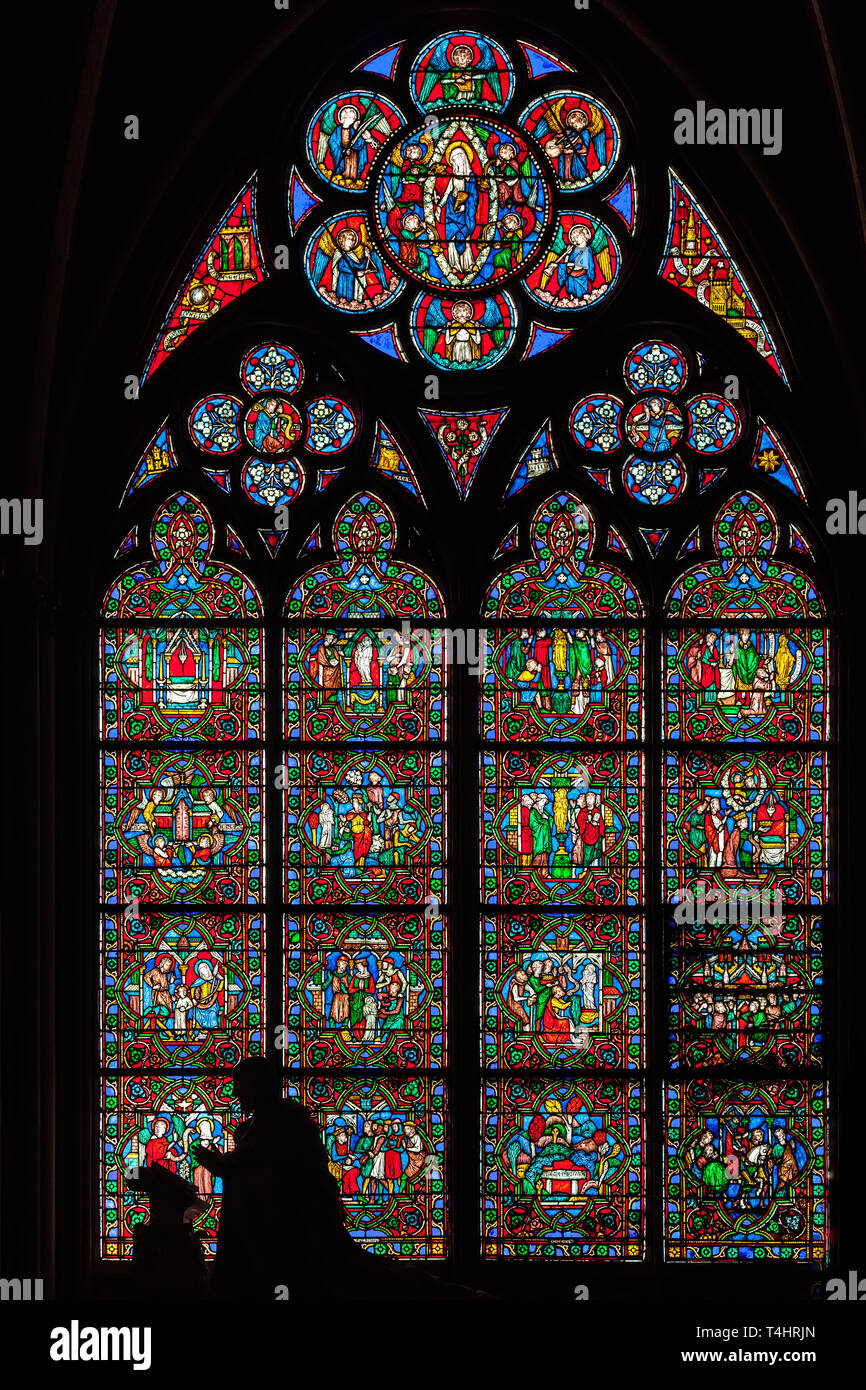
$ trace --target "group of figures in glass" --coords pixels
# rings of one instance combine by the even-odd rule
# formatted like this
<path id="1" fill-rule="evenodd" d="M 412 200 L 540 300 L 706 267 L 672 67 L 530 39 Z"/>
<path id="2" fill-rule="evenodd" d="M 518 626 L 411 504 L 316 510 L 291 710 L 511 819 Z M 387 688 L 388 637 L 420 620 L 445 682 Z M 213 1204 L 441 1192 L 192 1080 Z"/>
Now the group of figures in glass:
<path id="1" fill-rule="evenodd" d="M 522 901 L 543 914 L 559 884 L 580 904 L 640 901 L 640 782 L 633 754 L 536 755 L 518 740 L 513 754 L 485 754 L 496 781 L 490 832 L 497 850 L 484 872 L 489 902 Z M 287 869 L 299 902 L 314 900 L 328 921 L 341 903 L 384 903 L 387 880 L 404 910 L 432 886 L 431 832 L 441 838 L 443 764 L 426 751 L 333 754 L 294 757 Z M 642 1239 L 632 1193 L 642 1182 L 638 1114 L 631 1115 L 627 1086 L 608 1087 L 619 1112 L 591 1104 L 569 1110 L 554 1089 L 540 1108 L 497 1121 L 498 1202 L 486 1219 L 486 1240 L 501 1253 L 546 1249 L 627 1252 Z M 493 972 L 489 997 L 504 1062 L 582 1060 L 596 1072 L 640 1049 L 641 947 L 605 928 L 595 942 L 539 938 Z M 218 774 L 218 757 L 168 753 L 106 757 L 121 773 L 115 823 L 123 844 L 121 885 L 151 870 L 170 898 L 200 895 L 206 874 L 223 867 L 247 896 L 259 880 L 249 872 L 261 813 L 236 769 L 250 764 L 248 754 Z M 694 873 L 716 874 L 721 882 L 812 883 L 796 856 L 820 843 L 820 818 L 811 809 L 809 764 L 778 749 L 709 758 L 669 756 L 677 795 L 668 835 Z M 735 1124 L 731 1109 L 696 1115 L 671 1154 L 672 1213 L 714 1201 L 713 1239 L 745 1250 L 764 1240 L 770 1218 L 800 1250 L 819 1237 L 820 1192 L 818 1130 L 767 1105 Z M 441 1008 L 441 972 L 431 972 L 428 950 L 350 933 L 348 921 L 341 942 L 312 952 L 304 946 L 295 975 L 292 1027 L 315 1047 L 332 1038 L 342 1058 L 400 1055 L 404 1066 L 424 1062 L 435 1007 Z M 194 724 L 210 732 L 228 708 L 245 728 L 260 702 L 254 635 L 179 623 L 172 573 L 164 577 L 163 624 L 106 643 L 105 732 L 145 711 L 165 736 Z M 815 680 L 821 633 L 729 623 L 667 641 L 676 712 L 724 707 L 729 739 L 765 726 L 771 704 L 807 712 L 820 701 Z M 338 708 L 346 743 L 410 704 L 421 717 L 415 738 L 441 737 L 430 698 L 434 664 L 397 631 L 383 644 L 382 613 L 378 625 L 336 625 L 293 638 L 287 680 L 307 715 Z M 508 630 L 485 677 L 529 701 L 538 720 L 580 721 L 631 673 L 632 629 L 546 619 L 546 609 L 568 591 L 561 570 L 555 589 L 541 588 L 540 625 Z M 369 1112 L 322 1112 L 331 1167 L 370 1242 L 398 1229 L 403 1203 L 434 1201 L 440 1178 L 429 1162 L 437 1147 L 423 1105 Z M 689 989 L 676 1035 L 725 1034 L 732 1059 L 780 1055 L 775 1044 L 808 1028 L 809 981 L 773 949 L 746 953 Z M 160 1036 L 167 1053 L 222 1034 L 246 987 L 222 951 L 139 946 L 139 971 L 121 985 L 127 1032 Z M 175 1120 L 150 1110 L 127 1144 L 192 1175 L 203 1200 L 219 1195 L 204 1171 L 196 1178 Z M 704 1235 L 677 1236 L 679 1215 L 670 1215 L 670 1239 L 698 1249 Z M 217 1110 L 211 1105 L 194 1123 L 217 1137 Z M 409 899 L 395 876 L 411 869 L 417 885 Z M 184 573 L 195 573 L 186 532 L 181 533 Z M 602 898 L 585 897 L 581 883 L 596 874 Z M 560 551 L 575 542 L 566 528 L 551 527 Z"/>
<path id="2" fill-rule="evenodd" d="M 376 630 L 343 629 L 327 632 L 313 640 L 306 654 L 307 671 L 316 688 L 319 701 L 324 705 L 338 705 L 348 715 L 359 713 L 383 714 L 394 705 L 408 705 L 411 694 L 423 679 L 425 671 L 424 655 L 409 637 L 395 631 L 386 638 Z"/>
<path id="3" fill-rule="evenodd" d="M 614 642 L 601 629 L 555 627 L 522 630 L 508 645 L 503 666 L 505 679 L 518 685 L 518 699 L 521 704 L 532 704 L 542 712 L 581 716 L 589 704 L 604 705 L 606 692 L 614 683 L 622 663 Z"/>
<path id="4" fill-rule="evenodd" d="M 139 864 L 144 868 L 153 868 L 164 882 L 175 887 L 180 894 L 186 894 L 199 885 L 211 866 L 231 861 L 233 849 L 246 837 L 243 814 L 228 799 L 220 800 L 221 788 L 204 784 L 195 769 L 181 768 L 162 777 L 157 785 L 146 788 L 139 803 L 128 810 L 122 822 L 122 832 L 127 845 L 136 845 L 140 851 Z"/>
<path id="5" fill-rule="evenodd" d="M 421 808 L 412 803 L 410 787 L 390 785 L 386 773 L 376 770 L 364 771 L 349 769 L 340 785 L 326 787 L 305 819 L 304 830 L 308 841 L 329 864 L 339 868 L 344 877 L 375 876 L 377 871 L 403 865 L 421 843 L 427 824 Z"/>
<path id="6" fill-rule="evenodd" d="M 345 1198 L 410 1193 L 426 1172 L 427 1150 L 417 1125 L 411 1120 L 386 1114 L 372 1118 L 344 1113 L 328 1117 L 324 1133 L 329 1159 L 329 1167 Z"/>
<path id="7" fill-rule="evenodd" d="M 761 722 L 766 719 L 770 704 L 784 704 L 786 693 L 802 672 L 805 664 L 804 653 L 791 648 L 791 638 L 784 632 L 754 633 L 746 626 L 734 632 L 709 631 L 691 641 L 685 652 L 685 667 L 702 704 L 717 704 L 722 714 L 732 722 L 745 721 Z"/>
<path id="8" fill-rule="evenodd" d="M 592 1031 L 599 1029 L 604 1017 L 600 1003 L 602 962 L 600 956 L 572 953 L 559 957 L 530 955 L 509 981 L 508 1006 L 521 1032 L 540 1035 L 541 1042 L 552 1047 L 569 1045 L 581 1049 L 587 1047 Z M 616 999 L 610 999 L 610 991 L 603 1007 L 616 1007 Z"/>

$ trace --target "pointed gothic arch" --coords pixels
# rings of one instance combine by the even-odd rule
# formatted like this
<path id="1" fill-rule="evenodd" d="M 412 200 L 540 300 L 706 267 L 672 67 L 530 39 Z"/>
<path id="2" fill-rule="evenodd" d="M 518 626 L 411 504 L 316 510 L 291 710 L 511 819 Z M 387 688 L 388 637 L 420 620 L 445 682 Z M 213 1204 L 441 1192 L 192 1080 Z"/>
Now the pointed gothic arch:
<path id="1" fill-rule="evenodd" d="M 619 284 L 596 306 L 592 350 L 573 332 L 565 336 L 564 319 L 538 309 L 537 318 L 526 312 L 526 300 L 518 299 L 518 336 L 510 353 L 483 373 L 483 392 L 468 371 L 455 385 L 455 415 L 509 403 L 511 416 L 473 468 L 473 487 L 462 504 L 448 473 L 443 488 L 437 483 L 437 468 L 443 467 L 423 429 L 416 429 L 418 407 L 424 408 L 418 390 L 404 407 L 395 393 L 402 367 L 417 371 L 419 364 L 401 314 L 418 296 L 410 290 L 367 323 L 338 325 L 325 317 L 325 306 L 295 310 L 272 265 L 272 245 L 285 234 L 279 218 L 283 188 L 272 174 L 286 161 L 285 145 L 278 158 L 255 157 L 228 183 L 228 174 L 202 220 L 198 241 L 208 250 L 207 232 L 214 227 L 255 164 L 260 169 L 257 181 L 259 252 L 269 274 L 210 317 L 185 338 L 146 380 L 140 405 L 152 413 L 132 430 L 137 439 L 117 431 L 105 456 L 118 460 L 117 495 L 139 456 L 145 460 L 165 421 L 170 435 L 153 455 L 154 467 L 145 469 L 147 486 L 134 489 L 116 525 L 108 510 L 95 512 L 94 534 L 107 534 L 111 522 L 113 540 L 98 556 L 82 555 L 80 565 L 105 577 L 119 565 L 150 563 L 146 541 L 151 523 L 170 493 L 202 495 L 215 530 L 212 564 L 242 569 L 264 597 L 273 623 L 279 626 L 281 600 L 312 563 L 324 574 L 330 561 L 313 556 L 315 550 L 327 552 L 329 531 L 337 513 L 359 489 L 380 493 L 399 515 L 401 550 L 407 564 L 436 577 L 438 587 L 447 595 L 452 621 L 470 624 L 480 609 L 475 597 L 483 594 L 502 564 L 531 563 L 530 516 L 548 498 L 553 480 L 556 493 L 572 488 L 590 507 L 598 522 L 598 561 L 627 572 L 644 597 L 648 627 L 677 628 L 677 615 L 664 614 L 663 597 L 678 581 L 684 565 L 709 569 L 724 559 L 714 554 L 709 523 L 723 496 L 753 490 L 779 519 L 779 548 L 777 555 L 782 576 L 814 572 L 804 547 L 811 547 L 820 556 L 821 535 L 802 504 L 802 493 L 782 481 L 786 472 L 798 479 L 814 508 L 814 464 L 818 454 L 804 445 L 809 437 L 797 418 L 798 358 L 790 352 L 789 336 L 771 322 L 770 332 L 792 381 L 793 410 L 781 405 L 782 382 L 749 340 L 741 339 L 709 304 L 690 304 L 688 294 L 679 293 L 682 309 L 671 310 L 671 295 L 662 294 L 640 314 L 626 304 L 628 286 L 636 282 L 647 236 L 652 238 L 653 274 L 658 270 L 666 243 L 652 203 L 658 208 L 659 187 L 635 157 L 639 151 L 631 118 L 616 93 L 615 84 L 604 84 L 603 62 L 595 86 L 599 99 L 615 118 L 622 144 L 616 170 L 592 205 L 594 218 L 608 219 L 624 258 Z M 239 395 L 235 366 L 239 356 L 269 338 L 298 344 L 299 351 L 335 361 L 352 405 L 360 399 L 364 406 L 356 451 L 343 456 L 344 472 L 301 460 L 308 474 L 304 491 L 289 503 L 292 525 L 276 556 L 260 530 L 276 531 L 254 507 L 245 501 L 237 465 L 239 458 L 203 462 L 186 430 L 189 409 L 209 391 Z M 746 392 L 743 431 L 735 450 L 706 470 L 700 457 L 682 451 L 691 474 L 681 497 L 660 508 L 624 498 L 622 491 L 623 456 L 593 459 L 593 472 L 586 471 L 591 460 L 577 452 L 583 446 L 569 433 L 568 420 L 577 400 L 593 393 L 625 398 L 621 378 L 616 381 L 616 368 L 632 345 L 651 336 L 683 346 L 695 374 L 691 383 L 694 390 L 722 395 L 726 368 L 739 376 Z M 510 55 L 519 83 L 542 79 L 546 89 L 574 84 L 593 89 L 593 79 L 571 76 L 567 46 L 542 33 L 530 34 L 524 24 L 520 31 L 523 49 L 516 42 L 517 27 L 505 21 L 492 37 Z M 764 273 L 766 267 L 752 240 L 744 259 L 734 216 L 726 218 L 716 199 L 707 195 L 707 184 L 684 164 L 675 166 L 681 182 L 696 190 L 709 225 L 723 229 L 724 246 L 732 248 L 750 290 L 754 288 L 762 316 L 772 312 L 775 299 Z M 284 703 L 277 673 L 282 656 L 282 640 L 268 646 L 264 623 L 259 623 L 269 656 L 256 698 L 249 670 L 224 691 L 229 708 L 238 693 L 271 717 L 265 736 L 273 740 L 266 762 L 269 776 Z M 152 680 L 155 711 L 173 679 L 183 688 L 190 660 L 197 671 L 210 663 L 211 677 L 215 668 L 214 646 L 196 648 L 168 637 L 164 649 L 153 649 L 153 674 L 144 674 L 145 685 Z M 409 492 L 394 500 L 400 485 L 393 474 L 364 473 L 363 466 L 373 454 L 373 419 L 380 419 L 405 453 L 426 507 L 416 506 Z M 294 139 L 290 163 L 295 165 L 294 205 L 305 217 L 292 252 L 305 245 L 332 205 L 304 204 L 305 195 L 325 202 L 331 194 L 307 164 L 303 140 Z M 443 28 L 427 21 L 408 40 L 405 54 L 389 52 L 388 63 L 344 80 L 380 90 L 378 82 L 404 83 L 412 57 Z M 548 415 L 552 420 L 547 470 L 528 472 L 528 490 L 515 494 L 500 513 L 498 503 L 530 440 L 535 441 Z M 468 1245 L 473 1247 L 477 1192 L 465 1196 L 467 1178 L 454 1176 L 453 1207 L 469 1236 L 452 1233 L 465 1258 Z M 464 1002 L 474 983 L 475 956 L 470 964 L 461 961 L 455 980 L 462 977 L 461 998 L 452 999 L 452 1016 L 462 1016 L 461 1045 L 474 1040 L 467 1021 L 472 1005 Z M 548 368 L 553 374 L 557 353 L 572 368 L 568 390 L 563 389 L 555 402 L 540 399 Z M 651 741 L 659 739 L 664 695 L 651 695 L 649 671 L 641 675 Z M 299 115 L 299 130 L 338 89 L 334 66 Z M 465 1174 L 476 1156 L 475 1136 L 467 1140 L 465 1122 L 472 1105 L 456 1100 L 464 1127 L 453 1143 L 464 1146 L 461 1171 Z M 179 704 L 163 726 L 157 713 L 143 736 L 135 727 L 129 738 L 163 738 L 168 729 L 180 730 Z M 472 721 L 465 698 L 456 688 L 451 696 L 459 739 L 471 735 Z M 225 640 L 226 671 L 234 671 L 249 628 Z M 814 965 L 824 945 L 805 930 L 795 949 Z M 161 319 L 176 292 L 182 305 L 187 281 L 183 277 L 162 295 Z M 658 1163 L 660 1133 L 656 1121 L 655 1137 L 647 1149 L 649 1187 L 653 1181 L 653 1163 Z M 125 651 L 126 670 L 147 669 L 147 650 L 141 660 L 118 641 L 117 654 Z M 212 923 L 201 922 L 201 937 L 213 955 L 220 948 Z M 752 457 L 775 451 L 781 463 L 773 470 L 758 463 L 750 474 Z M 633 960 L 627 988 L 635 988 L 634 952 L 627 925 L 621 951 Z M 800 614 L 802 628 L 823 624 L 821 614 L 816 609 Z M 814 676 L 818 668 L 813 652 L 812 686 L 799 705 L 819 702 Z M 411 123 L 417 119 L 402 87 L 397 103 Z M 339 393 L 338 378 L 321 378 L 320 395 Z M 762 442 L 757 432 L 759 415 L 767 421 L 775 442 Z M 571 1095 L 560 1099 L 564 1115 L 574 1116 L 586 1100 L 573 1104 Z M 395 345 L 394 353 L 378 351 L 363 335 L 375 333 L 381 343 Z M 183 241 L 195 218 L 190 215 L 175 224 Z M 177 926 L 164 921 L 163 934 L 154 941 L 169 943 Z M 245 959 L 238 959 L 237 970 L 247 969 L 255 946 L 250 936 Z M 454 869 L 464 890 L 476 869 Z M 471 824 L 463 792 L 457 789 L 464 827 Z M 682 686 L 688 679 L 688 660 L 677 657 Z M 825 648 L 825 678 L 834 649 L 832 635 Z M 720 276 L 737 294 L 735 269 Z M 721 467 L 728 468 L 728 478 L 700 476 Z M 346 345 L 350 328 L 363 329 L 349 350 Z M 834 615 L 838 610 L 838 602 L 828 593 L 825 606 Z M 151 333 L 137 360 L 144 362 L 155 334 Z M 314 542 L 310 553 L 299 554 L 306 535 Z M 494 562 L 495 549 L 508 542 L 507 554 Z M 244 271 L 242 254 L 238 266 L 216 264 L 219 269 Z M 256 726 L 249 722 L 239 737 L 252 737 Z M 453 1100 L 445 1091 L 440 1098 L 443 1111 Z M 514 110 L 524 110 L 523 87 Z M 633 1110 L 626 1126 L 635 1124 L 640 1109 Z M 750 1096 L 748 1105 L 770 1104 L 765 1096 L 762 1102 Z M 486 26 L 477 19 L 473 31 L 483 34 Z M 455 749 L 452 765 L 457 770 L 461 750 Z M 164 946 L 177 956 L 187 947 Z M 189 725 L 183 736 L 191 739 L 197 729 Z M 795 680 L 801 679 L 806 663 L 801 660 Z M 804 978 L 815 980 L 816 973 L 810 965 Z M 476 1085 L 460 1076 L 457 1087 Z M 463 685 L 462 673 L 455 673 L 455 687 Z M 556 68 L 545 67 L 551 50 Z M 825 738 L 829 741 L 832 726 L 824 724 Z M 579 310 L 569 323 L 580 326 Z M 189 256 L 190 263 L 197 266 L 202 257 Z M 795 661 L 802 655 L 791 641 Z M 548 941 L 540 950 L 558 949 Z M 698 352 L 704 360 L 697 375 Z M 148 236 L 148 250 L 154 247 L 154 237 Z M 668 289 L 659 275 L 659 291 Z M 662 977 L 650 961 L 657 982 Z M 827 594 L 826 576 L 819 587 Z M 767 385 L 770 371 L 777 380 Z M 111 557 L 120 548 L 119 562 Z M 210 371 L 219 365 L 219 377 Z M 634 168 L 630 183 L 626 172 Z"/>
<path id="2" fill-rule="evenodd" d="M 481 1238 L 487 1258 L 643 1258 L 648 1250 L 643 1201 L 660 1163 L 646 1148 L 659 1081 L 667 1087 L 669 1205 L 662 1246 L 667 1260 L 699 1258 L 702 1241 L 684 1234 L 707 1193 L 692 1117 L 680 1112 L 680 1066 L 740 1068 L 744 1095 L 699 1120 L 719 1151 L 740 1153 L 744 1112 L 781 1129 L 802 1185 L 823 1171 L 813 909 L 823 897 L 825 756 L 796 748 L 827 707 L 818 673 L 827 645 L 803 634 L 825 612 L 813 584 L 785 554 L 773 508 L 742 490 L 719 512 L 703 558 L 701 517 L 726 476 L 741 490 L 757 469 L 801 500 L 800 468 L 718 363 L 737 356 L 732 328 L 761 361 L 788 380 L 766 319 L 709 214 L 671 170 L 671 211 L 659 275 L 725 323 L 719 336 L 702 320 L 645 336 L 627 301 L 649 236 L 634 218 L 647 177 L 622 104 L 565 79 L 513 68 L 508 45 L 470 29 L 421 47 L 412 102 L 437 113 L 421 128 L 381 89 L 382 72 L 313 109 L 290 179 L 289 223 L 319 315 L 373 322 L 352 335 L 391 372 L 421 360 L 455 382 L 495 380 L 505 360 L 576 352 L 583 313 L 603 331 L 609 304 L 619 307 L 619 326 L 561 394 L 522 460 L 502 429 L 506 407 L 418 409 L 462 502 L 488 531 L 495 459 L 513 483 L 498 498 L 514 556 L 489 585 L 479 613 L 493 636 L 477 709 L 481 782 L 481 932 L 489 937 L 480 1032 L 486 1178 Z M 289 583 L 280 658 L 273 649 L 278 607 L 253 612 L 282 674 L 263 678 L 255 746 L 201 751 L 183 700 L 211 701 L 214 738 L 225 736 L 213 687 L 202 693 L 200 628 L 113 639 L 111 687 L 138 679 L 133 701 L 155 700 L 163 726 L 183 735 L 167 757 L 106 753 L 106 785 L 121 788 L 104 863 L 138 854 L 122 883 L 145 888 L 148 907 L 175 896 L 263 912 L 258 1045 L 268 1049 L 267 1019 L 279 1018 L 286 1086 L 315 1112 L 357 1239 L 407 1258 L 448 1257 L 447 1119 L 464 1083 L 454 1071 L 446 1002 L 455 960 L 447 848 L 470 837 L 448 724 L 473 718 L 466 683 L 450 681 L 454 652 L 438 585 L 397 550 L 431 502 L 431 442 L 339 382 L 281 338 L 243 344 L 239 392 L 225 374 L 152 444 L 129 482 L 132 494 L 174 466 L 179 431 L 216 466 L 203 471 L 213 487 L 294 516 L 302 493 L 332 493 L 307 544 L 321 553 Z M 798 951 L 757 952 L 738 962 L 737 980 L 697 987 L 695 961 L 676 949 L 665 905 L 702 880 L 755 888 L 781 883 Z M 159 373 L 207 320 L 268 278 L 256 222 L 256 180 L 218 226 L 174 299 L 145 374 Z M 206 512 L 180 493 L 153 523 L 156 570 L 171 617 L 229 619 L 240 599 L 207 559 L 215 532 Z M 823 1206 L 758 1173 L 762 1210 L 740 1180 L 715 1185 L 712 1235 L 743 1257 L 772 1251 L 771 1217 L 793 1200 L 789 1247 L 812 1258 L 822 1242 Z M 649 933 L 663 932 L 670 961 L 670 1060 L 660 1057 L 646 1010 Z M 750 1072 L 757 1058 L 802 1071 L 801 1110 L 751 1110 Z M 429 517 L 425 540 L 449 590 L 468 593 L 466 572 Z M 266 894 L 243 846 L 253 804 L 270 845 Z M 181 969 L 173 955 L 165 983 L 153 961 L 141 963 L 142 998 L 175 1001 Z M 137 570 L 134 588 L 111 608 L 148 614 L 154 585 Z M 220 672 L 246 670 L 239 635 L 221 625 Z M 183 1170 L 189 1126 L 176 1118 L 160 1138 Z M 369 491 L 378 472 L 409 495 L 396 507 Z M 275 561 L 286 537 L 276 517 L 258 533 Z M 645 556 L 666 558 L 670 597 L 662 598 Z M 395 48 L 388 81 L 400 85 L 413 49 Z M 279 741 L 278 809 L 264 769 Z M 225 533 L 228 549 L 250 551 L 234 518 Z M 156 1120 L 138 1116 L 138 1146 L 147 1152 Z M 194 1112 L 217 1125 L 217 1106 L 199 1097 Z M 112 1129 L 115 1184 L 126 1153 Z M 105 1249 L 126 1253 L 112 1226 Z M 695 1037 L 711 1025 L 715 1052 Z M 201 1016 L 225 1023 L 205 998 Z M 213 1235 L 214 1199 L 201 1223 Z M 648 692 L 664 671 L 661 702 Z"/>

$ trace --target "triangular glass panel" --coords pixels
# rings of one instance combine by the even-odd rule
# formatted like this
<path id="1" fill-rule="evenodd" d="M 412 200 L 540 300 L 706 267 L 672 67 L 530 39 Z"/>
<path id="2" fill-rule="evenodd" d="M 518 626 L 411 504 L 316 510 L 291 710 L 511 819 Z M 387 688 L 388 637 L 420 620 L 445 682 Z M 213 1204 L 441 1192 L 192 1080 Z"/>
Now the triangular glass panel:
<path id="1" fill-rule="evenodd" d="M 461 497 L 465 500 L 476 474 L 478 464 L 485 453 L 498 427 L 508 412 L 508 407 L 484 412 L 446 413 L 418 410 L 434 438 L 448 466 L 450 474 Z"/>
<path id="2" fill-rule="evenodd" d="M 133 471 L 121 500 L 121 506 L 133 492 L 151 482 L 156 478 L 177 466 L 172 444 L 166 420 L 153 438 Z"/>

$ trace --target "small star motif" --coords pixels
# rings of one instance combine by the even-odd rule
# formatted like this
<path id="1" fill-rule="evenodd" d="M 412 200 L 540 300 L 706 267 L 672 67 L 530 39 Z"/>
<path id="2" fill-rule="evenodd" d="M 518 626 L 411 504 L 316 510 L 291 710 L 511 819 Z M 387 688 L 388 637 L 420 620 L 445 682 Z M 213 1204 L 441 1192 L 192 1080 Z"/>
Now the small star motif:
<path id="1" fill-rule="evenodd" d="M 766 449 L 756 458 L 757 466 L 767 473 L 773 473 L 779 468 L 781 461 L 777 451 L 770 449 Z"/>

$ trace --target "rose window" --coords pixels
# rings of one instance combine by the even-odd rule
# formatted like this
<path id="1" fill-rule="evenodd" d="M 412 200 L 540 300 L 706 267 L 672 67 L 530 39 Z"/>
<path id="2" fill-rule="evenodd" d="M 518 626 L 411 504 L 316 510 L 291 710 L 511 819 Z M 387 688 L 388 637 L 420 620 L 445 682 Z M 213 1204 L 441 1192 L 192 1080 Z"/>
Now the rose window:
<path id="1" fill-rule="evenodd" d="M 527 101 L 519 100 L 514 64 L 504 48 L 474 31 L 453 31 L 425 46 L 408 71 L 408 96 L 424 115 L 423 123 L 408 121 L 393 100 L 371 90 L 348 89 L 322 105 L 309 122 L 306 143 L 308 161 L 332 197 L 352 204 L 332 207 L 308 238 L 303 265 L 314 294 L 329 308 L 364 320 L 389 308 L 410 285 L 417 292 L 402 314 L 414 349 L 431 364 L 446 371 L 489 367 L 511 350 L 520 326 L 519 301 L 561 316 L 589 308 L 608 294 L 618 278 L 622 255 L 612 231 L 596 214 L 573 207 L 574 197 L 604 182 L 616 163 L 621 138 L 613 117 L 597 99 L 572 86 L 543 91 L 551 84 L 532 72 Z M 289 201 L 293 228 L 325 199 L 315 196 L 294 171 Z M 363 335 L 381 349 L 406 360 L 398 320 Z M 562 337 L 568 328 L 547 330 Z M 368 77 L 383 75 L 371 65 Z"/>

